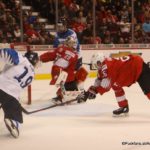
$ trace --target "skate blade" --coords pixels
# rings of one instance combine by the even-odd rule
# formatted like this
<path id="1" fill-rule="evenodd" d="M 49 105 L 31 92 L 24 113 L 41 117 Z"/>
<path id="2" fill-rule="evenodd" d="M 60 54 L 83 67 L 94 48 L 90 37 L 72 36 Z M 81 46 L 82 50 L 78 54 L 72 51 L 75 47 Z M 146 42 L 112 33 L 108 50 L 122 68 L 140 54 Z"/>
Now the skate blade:
<path id="1" fill-rule="evenodd" d="M 14 138 L 18 138 L 19 136 L 19 131 L 17 127 L 16 127 L 12 121 L 13 120 L 7 119 L 4 120 L 4 121 L 7 128 L 10 133 Z"/>
<path id="2" fill-rule="evenodd" d="M 117 118 L 122 117 L 128 117 L 129 115 L 129 113 L 121 113 L 123 114 L 120 114 L 116 115 L 118 114 L 113 114 L 112 116 Z"/>

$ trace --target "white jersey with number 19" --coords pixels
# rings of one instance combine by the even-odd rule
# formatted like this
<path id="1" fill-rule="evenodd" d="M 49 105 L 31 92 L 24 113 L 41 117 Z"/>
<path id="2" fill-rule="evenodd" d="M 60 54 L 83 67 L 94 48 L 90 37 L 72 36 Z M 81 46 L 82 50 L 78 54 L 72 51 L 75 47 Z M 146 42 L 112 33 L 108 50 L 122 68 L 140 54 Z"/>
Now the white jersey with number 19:
<path id="1" fill-rule="evenodd" d="M 5 66 L 0 75 L 0 89 L 7 93 L 8 94 L 14 97 L 19 101 L 20 95 L 23 89 L 31 83 L 33 79 L 35 74 L 34 72 L 34 68 L 27 59 L 27 58 L 23 56 L 14 50 L 12 49 L 0 49 L 0 61 L 4 61 L 5 62 Z"/>

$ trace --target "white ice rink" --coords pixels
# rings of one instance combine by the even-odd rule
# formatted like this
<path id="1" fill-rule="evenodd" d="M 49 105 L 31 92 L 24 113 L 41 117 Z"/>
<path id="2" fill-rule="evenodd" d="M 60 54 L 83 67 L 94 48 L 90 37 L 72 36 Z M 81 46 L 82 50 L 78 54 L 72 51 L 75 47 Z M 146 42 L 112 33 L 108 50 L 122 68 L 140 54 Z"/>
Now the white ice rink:
<path id="1" fill-rule="evenodd" d="M 150 102 L 144 95 L 138 85 L 139 84 L 134 84 L 129 88 L 125 88 L 126 96 L 129 101 L 130 111 L 129 116 L 123 117 L 112 117 L 112 111 L 117 108 L 118 108 L 113 91 L 108 92 L 102 96 L 98 95 L 96 99 L 88 101 L 86 103 L 63 106 L 57 107 L 33 114 L 29 115 L 24 115 L 24 124 L 20 126 L 20 137 L 17 139 L 12 138 L 8 132 L 4 124 L 3 119 L 3 113 L 0 109 L 0 150 L 150 150 Z M 33 104 L 29 106 L 25 105 L 25 108 L 30 111 L 39 108 L 47 106 L 51 103 L 48 99 L 52 98 L 55 94 L 55 89 L 49 86 L 49 81 L 45 80 L 41 81 L 34 81 L 33 86 L 33 99 L 37 99 Z M 86 90 L 92 83 L 92 79 L 88 79 L 85 84 Z M 128 145 L 125 143 L 126 141 Z M 143 144 L 145 141 L 145 145 Z"/>

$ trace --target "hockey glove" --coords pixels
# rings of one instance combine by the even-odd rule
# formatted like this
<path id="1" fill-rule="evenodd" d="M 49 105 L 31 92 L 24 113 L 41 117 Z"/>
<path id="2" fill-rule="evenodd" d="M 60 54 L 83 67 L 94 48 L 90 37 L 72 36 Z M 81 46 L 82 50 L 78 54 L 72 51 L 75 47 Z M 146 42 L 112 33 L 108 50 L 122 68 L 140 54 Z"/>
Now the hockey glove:
<path id="1" fill-rule="evenodd" d="M 76 98 L 78 103 L 86 102 L 86 101 L 88 98 L 87 92 L 84 91 L 80 93 L 77 97 L 78 98 Z"/>
<path id="2" fill-rule="evenodd" d="M 96 97 L 97 92 L 95 87 L 93 86 L 91 86 L 86 93 L 86 94 L 89 100 L 90 99 L 95 99 Z"/>
<path id="3" fill-rule="evenodd" d="M 96 97 L 97 92 L 95 87 L 93 86 L 91 86 L 88 91 L 85 91 L 81 92 L 81 94 L 77 96 L 77 102 L 79 103 L 88 101 L 86 100 L 88 99 L 95 99 Z"/>

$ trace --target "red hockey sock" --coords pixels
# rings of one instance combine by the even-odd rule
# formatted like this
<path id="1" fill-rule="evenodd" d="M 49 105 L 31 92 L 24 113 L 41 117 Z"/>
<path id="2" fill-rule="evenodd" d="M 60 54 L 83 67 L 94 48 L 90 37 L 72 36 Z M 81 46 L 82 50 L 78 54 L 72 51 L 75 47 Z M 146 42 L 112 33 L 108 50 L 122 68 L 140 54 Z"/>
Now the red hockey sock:
<path id="1" fill-rule="evenodd" d="M 128 106 L 128 101 L 127 100 L 123 100 L 123 101 L 118 102 L 119 107 L 124 107 Z"/>

